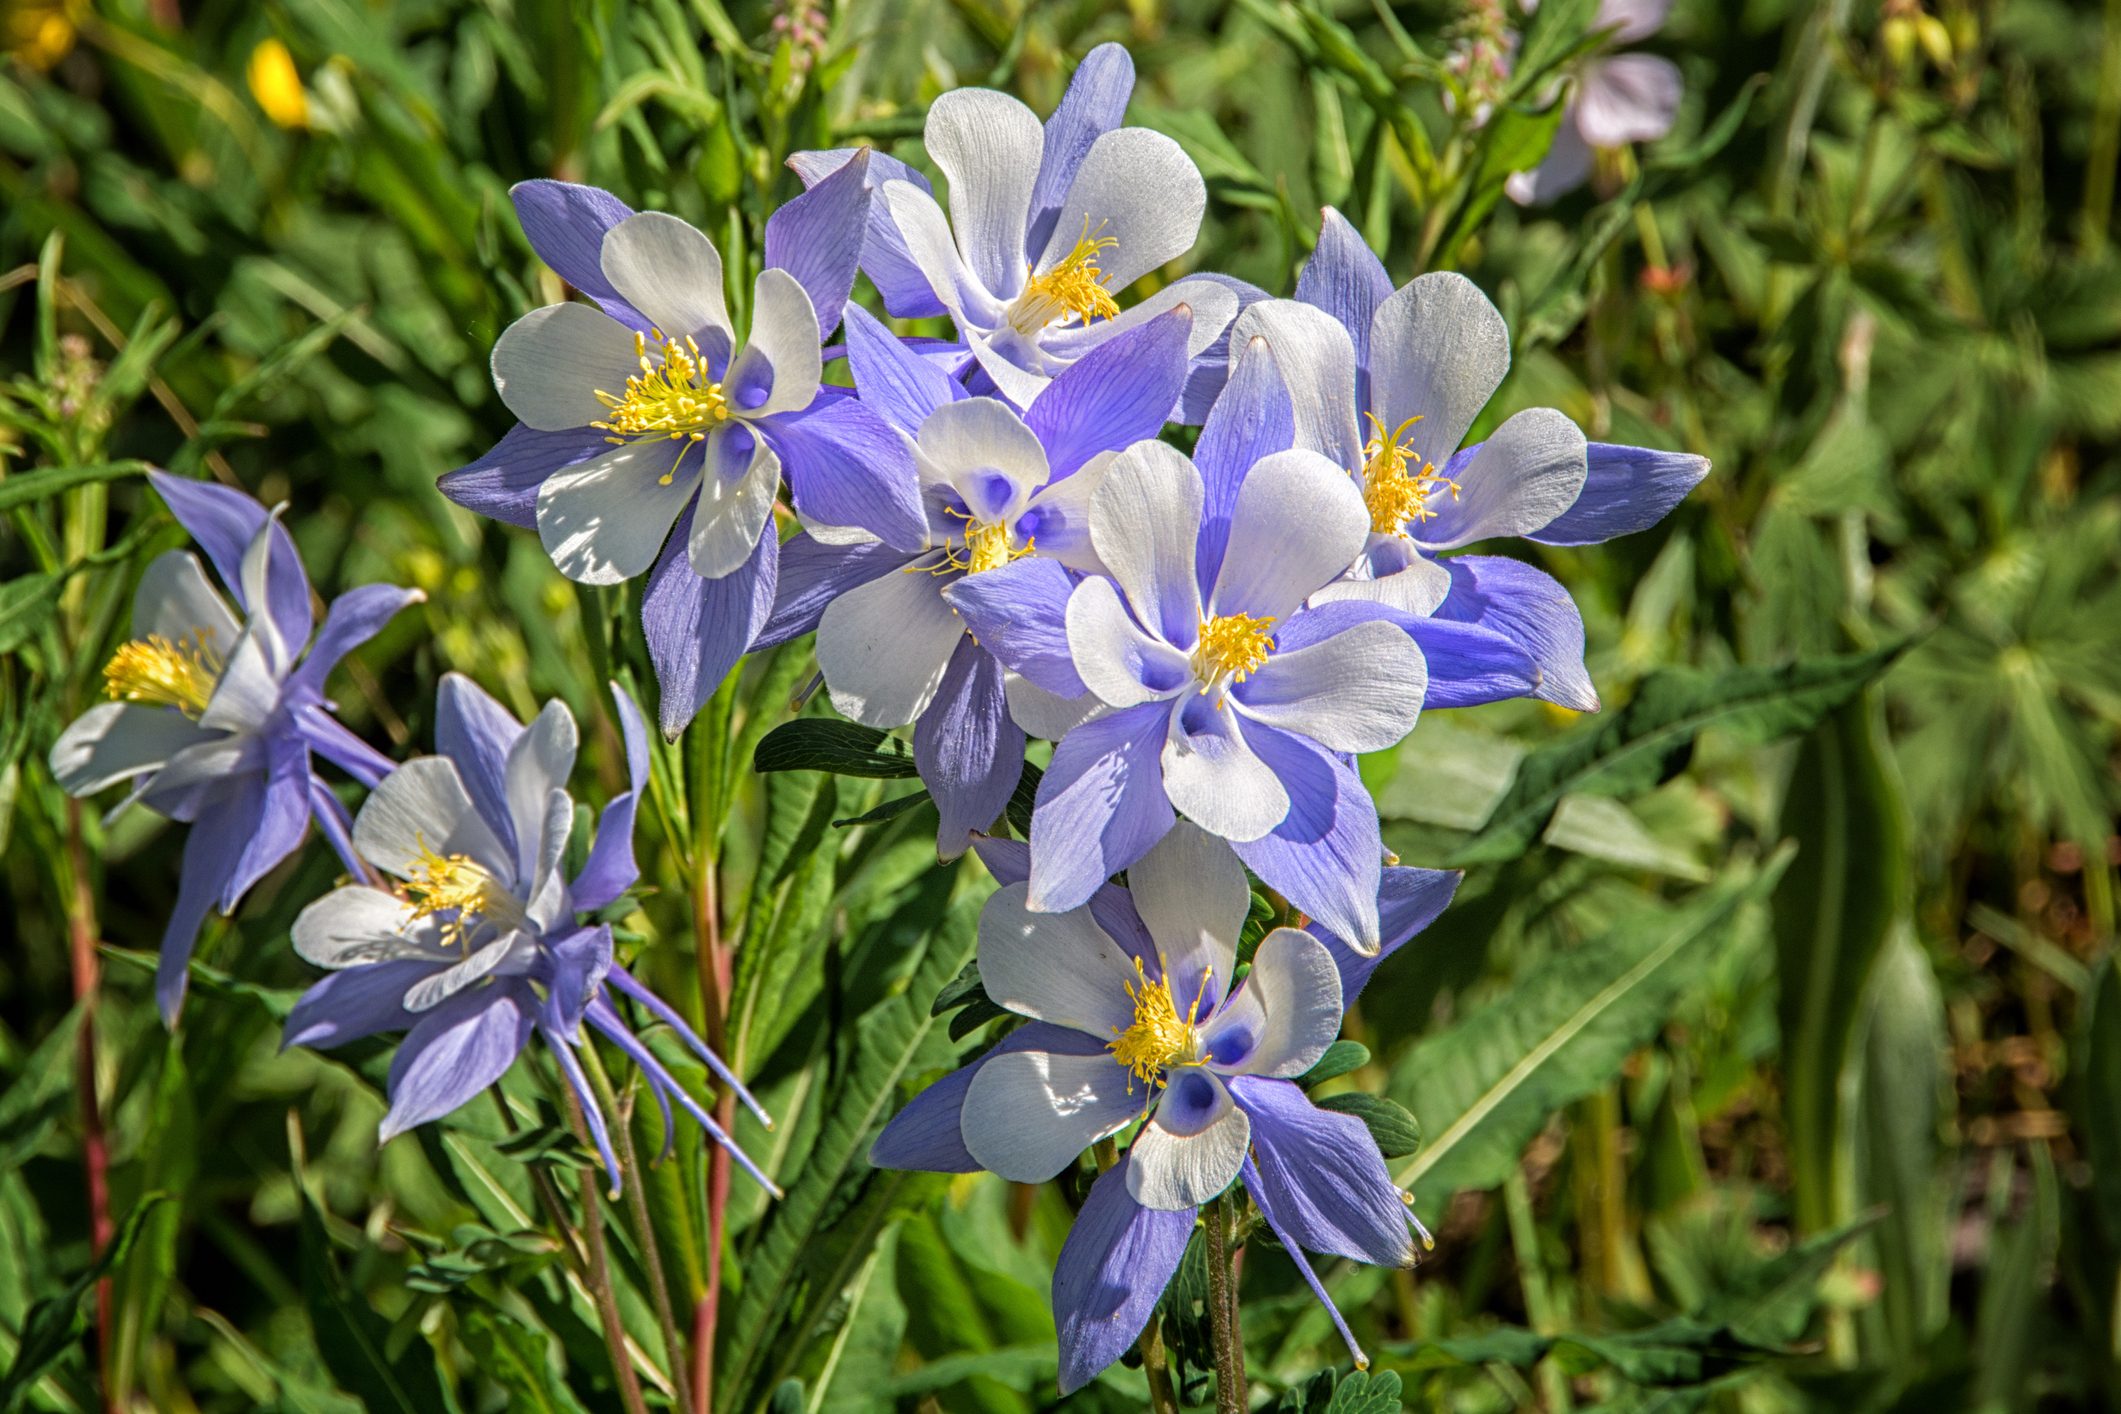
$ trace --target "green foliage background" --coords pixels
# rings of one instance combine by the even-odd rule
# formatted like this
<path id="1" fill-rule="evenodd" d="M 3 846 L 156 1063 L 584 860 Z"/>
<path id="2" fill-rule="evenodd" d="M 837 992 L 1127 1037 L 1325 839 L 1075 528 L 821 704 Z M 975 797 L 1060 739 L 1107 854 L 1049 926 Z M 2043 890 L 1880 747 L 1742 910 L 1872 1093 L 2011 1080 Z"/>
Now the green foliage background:
<path id="1" fill-rule="evenodd" d="M 1466 269 L 1510 319 L 1518 359 L 1488 419 L 1551 403 L 1603 438 L 1704 452 L 1716 471 L 1663 527 L 1607 546 L 1531 553 L 1583 604 L 1605 713 L 1582 722 L 1531 703 L 1430 716 L 1401 750 L 1363 763 L 1403 860 L 1468 868 L 1457 904 L 1374 983 L 1348 1027 L 1368 1051 L 1320 1092 L 1387 1096 L 1414 1112 L 1427 1141 L 1400 1165 L 1440 1241 L 1419 1271 L 1327 1273 L 1376 1364 L 1358 1377 L 1283 1255 L 1255 1238 L 1242 1269 L 1248 1354 L 1262 1408 L 2056 1409 L 2121 1404 L 2121 985 L 2113 960 L 2121 666 L 2121 266 L 2110 238 L 2121 127 L 2121 3 L 1936 0 L 1930 11 L 1867 0 L 1681 0 L 1656 41 L 1688 80 L 1675 134 L 1548 211 L 1498 201 L 1502 177 L 1542 152 L 1555 116 L 1537 108 L 1595 6 L 1546 0 L 1524 41 L 1515 93 L 1477 133 L 1444 100 L 1453 4 L 849 0 L 814 14 L 822 51 L 788 40 L 789 5 L 535 0 L 18 0 L 0 77 L 0 652 L 0 1408 L 399 1410 L 618 1407 L 575 1228 L 600 1230 L 650 1406 L 688 1382 L 724 1410 L 1023 1410 L 1054 1405 L 1049 1270 L 1082 1187 L 874 1172 L 863 1155 L 882 1119 L 981 1040 L 987 1013 L 933 1009 L 969 959 L 982 876 L 939 867 L 903 761 L 867 740 L 835 770 L 752 771 L 752 753 L 811 670 L 802 643 L 752 663 L 659 763 L 641 844 L 651 891 L 621 940 L 654 985 L 697 1015 L 727 1000 L 726 1052 L 783 1122 L 738 1133 L 789 1190 L 778 1206 L 737 1180 L 720 1253 L 707 1250 L 714 1178 L 696 1135 L 636 1186 L 644 1206 L 600 1205 L 545 1075 L 519 1065 L 504 1099 L 375 1150 L 384 1049 L 278 1054 L 278 1022 L 307 977 L 285 933 L 338 866 L 313 846 L 206 933 L 182 1031 L 158 1026 L 145 961 L 173 893 L 178 831 L 65 801 L 42 764 L 59 727 L 95 698 L 140 565 L 183 538 L 134 474 L 148 461 L 280 499 L 321 591 L 387 578 L 428 593 L 336 681 L 346 720 L 397 754 L 426 749 L 436 677 L 461 669 L 520 710 L 565 697 L 605 794 L 622 776 L 602 679 L 647 683 L 627 594 L 567 585 L 532 538 L 457 511 L 432 486 L 507 428 L 484 360 L 509 319 L 563 293 L 515 228 L 507 185 L 560 174 L 687 217 L 754 266 L 764 213 L 796 191 L 787 152 L 859 141 L 916 148 L 924 103 L 952 85 L 993 83 L 1046 110 L 1091 44 L 1126 42 L 1142 75 L 1132 118 L 1177 136 L 1209 177 L 1211 212 L 1192 262 L 1287 292 L 1327 202 L 1351 216 L 1401 283 L 1424 267 Z M 1164 1325 L 1189 1397 L 1207 1397 L 1198 1270 L 1169 1296 Z M 302 79 L 304 123 L 269 119 L 249 67 L 264 40 L 284 42 Z M 710 1366 L 670 1359 L 661 1308 L 685 1331 L 718 1288 Z M 85 1156 L 106 1149 L 114 1231 L 95 1264 Z M 1068 1407 L 1140 1408 L 1142 1375 L 1116 1368 Z M 637 1147 L 661 1147 L 653 1107 L 638 1108 Z"/>

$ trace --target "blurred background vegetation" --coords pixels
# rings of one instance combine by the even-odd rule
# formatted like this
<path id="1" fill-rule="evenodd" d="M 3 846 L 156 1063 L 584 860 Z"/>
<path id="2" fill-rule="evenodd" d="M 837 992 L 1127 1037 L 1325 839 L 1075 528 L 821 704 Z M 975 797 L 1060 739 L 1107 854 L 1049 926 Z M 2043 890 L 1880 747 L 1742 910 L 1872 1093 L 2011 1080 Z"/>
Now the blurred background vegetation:
<path id="1" fill-rule="evenodd" d="M 525 713 L 550 694 L 573 705 L 607 790 L 621 773 L 598 681 L 640 672 L 622 595 L 568 586 L 529 536 L 468 517 L 432 489 L 506 430 L 485 357 L 513 316 L 565 293 L 521 239 L 505 191 L 529 176 L 587 180 L 711 231 L 735 267 L 755 262 L 764 213 L 797 191 L 788 152 L 863 140 L 916 156 L 924 104 L 953 85 L 1000 85 L 1046 112 L 1089 46 L 1122 41 L 1142 74 L 1132 118 L 1177 136 L 1209 178 L 1210 215 L 1191 261 L 1288 293 L 1327 203 L 1350 215 L 1401 283 L 1425 267 L 1465 269 L 1510 319 L 1518 358 L 1490 421 L 1528 404 L 1559 405 L 1599 437 L 1708 454 L 1713 475 L 1663 527 L 1609 546 L 1533 553 L 1583 604 L 1605 713 L 1585 723 L 1533 703 L 1430 716 L 1400 752 L 1363 763 L 1405 862 L 1468 865 L 1458 903 L 1375 983 L 1349 1024 L 1371 1058 L 1332 1087 L 1404 1103 L 1429 1137 L 1403 1164 L 1440 1242 L 1415 1273 L 1331 1272 L 1378 1375 L 1310 1382 L 1343 1355 L 1278 1251 L 1247 1253 L 1244 1316 L 1264 1407 L 2054 1410 L 2121 1405 L 2121 987 L 2113 955 L 2121 622 L 2121 276 L 2112 231 L 2121 132 L 2121 3 L 2075 0 L 1680 0 L 1651 47 L 1686 75 L 1678 129 L 1549 209 L 1516 209 L 1499 185 L 1545 150 L 1551 79 L 1578 49 L 1589 6 L 1546 0 L 1506 101 L 1475 130 L 1448 60 L 1488 3 L 668 0 L 8 0 L 0 81 L 0 879 L 0 1408 L 372 1409 L 615 1408 L 576 1255 L 536 1218 L 527 1168 L 566 1175 L 582 1160 L 530 1066 L 510 1078 L 509 1116 L 466 1117 L 375 1153 L 383 1049 L 277 1055 L 278 1020 L 306 977 L 285 930 L 338 866 L 312 848 L 207 932 L 182 1033 L 163 1036 L 143 965 L 173 893 L 177 832 L 64 801 L 41 763 L 60 726 L 94 698 L 139 565 L 183 538 L 129 470 L 149 461 L 281 499 L 320 590 L 387 578 L 428 591 L 338 682 L 345 717 L 396 754 L 427 749 L 435 678 L 461 669 Z M 1036 1410 L 1055 1404 L 1047 1275 L 1079 1190 L 870 1172 L 866 1141 L 892 1108 L 980 1040 L 929 1007 L 968 959 L 978 871 L 939 870 L 918 809 L 835 829 L 892 794 L 892 783 L 748 769 L 809 666 L 800 643 L 749 669 L 659 767 L 645 903 L 623 942 L 669 996 L 699 997 L 695 926 L 714 922 L 735 956 L 729 1050 L 785 1124 L 741 1133 L 791 1190 L 777 1209 L 738 1185 L 722 1253 L 707 1253 L 698 1143 L 644 1183 L 653 1221 L 691 1257 L 652 1278 L 619 1208 L 610 1219 L 651 1403 L 672 1392 L 650 1282 L 691 1309 L 721 1282 L 720 1337 L 694 1379 L 726 1410 Z M 1186 1273 L 1165 1318 L 1195 1395 L 1208 1362 Z M 1116 1369 L 1070 1408 L 1138 1408 L 1140 1375 Z M 113 1232 L 94 1233 L 88 1163 L 107 1170 Z"/>

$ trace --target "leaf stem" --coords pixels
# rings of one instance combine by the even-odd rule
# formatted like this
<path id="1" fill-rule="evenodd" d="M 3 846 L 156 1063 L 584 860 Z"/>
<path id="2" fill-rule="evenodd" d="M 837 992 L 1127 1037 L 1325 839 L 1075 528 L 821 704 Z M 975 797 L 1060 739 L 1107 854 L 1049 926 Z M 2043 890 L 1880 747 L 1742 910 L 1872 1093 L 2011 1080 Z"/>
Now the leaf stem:
<path id="1" fill-rule="evenodd" d="M 1155 1414 L 1180 1414 L 1180 1407 L 1170 1374 L 1167 1350 L 1162 1335 L 1160 1314 L 1152 1312 L 1138 1343 L 1148 1384 L 1151 1407 Z"/>
<path id="2" fill-rule="evenodd" d="M 1248 1401 L 1235 1275 L 1233 1269 L 1235 1255 L 1230 1242 L 1230 1198 L 1226 1195 L 1208 1204 L 1204 1212 L 1207 1246 L 1210 1313 L 1216 1376 L 1218 1414 L 1246 1414 Z"/>
<path id="3" fill-rule="evenodd" d="M 112 1242 L 113 1230 L 109 1201 L 108 1152 L 96 1093 L 97 1075 L 95 1017 L 100 971 L 96 955 L 97 927 L 82 830 L 82 808 L 79 800 L 69 800 L 67 807 L 67 851 L 73 888 L 68 914 L 72 982 L 76 1003 L 82 1011 L 77 1040 L 77 1077 L 83 1128 L 83 1152 L 93 1256 L 99 1260 Z M 112 1284 L 107 1275 L 96 1283 L 96 1351 L 107 1381 L 114 1362 Z M 124 1406 L 123 1392 L 105 1385 L 105 1408 L 114 1411 Z"/>
<path id="4" fill-rule="evenodd" d="M 631 1130 L 630 1113 L 621 1109 L 614 1090 L 593 1044 L 585 1043 L 581 1048 L 586 1070 L 606 1115 L 625 1177 L 625 1196 L 649 1283 L 652 1302 L 665 1348 L 665 1359 L 680 1409 L 695 1408 L 684 1344 L 679 1333 L 673 1303 L 648 1206 L 644 1172 L 638 1160 Z"/>

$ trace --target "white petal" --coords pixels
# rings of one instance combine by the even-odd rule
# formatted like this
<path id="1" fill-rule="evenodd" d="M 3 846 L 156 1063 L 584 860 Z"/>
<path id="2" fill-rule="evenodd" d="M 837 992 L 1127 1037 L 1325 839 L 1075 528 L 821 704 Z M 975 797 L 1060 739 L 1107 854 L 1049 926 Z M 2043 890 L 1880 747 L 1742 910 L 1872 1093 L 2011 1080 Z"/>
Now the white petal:
<path id="1" fill-rule="evenodd" d="M 1251 902 L 1244 867 L 1228 843 L 1183 819 L 1126 872 L 1133 903 L 1157 948 L 1165 974 L 1181 1007 L 1202 996 L 1204 1013 L 1221 1000 L 1232 979 L 1238 941 Z"/>
<path id="2" fill-rule="evenodd" d="M 711 239 L 677 217 L 658 212 L 640 212 L 605 232 L 599 261 L 606 280 L 667 339 L 712 332 L 723 349 L 733 346 L 733 329 L 726 309 L 722 260 Z"/>
<path id="3" fill-rule="evenodd" d="M 1247 614 L 1285 621 L 1308 596 L 1346 570 L 1368 540 L 1370 516 L 1351 475 L 1315 452 L 1290 450 L 1264 457 L 1244 476 L 1233 511 L 1228 542 L 1210 602 L 1211 615 Z"/>
<path id="4" fill-rule="evenodd" d="M 978 289 L 978 282 L 958 252 L 947 219 L 933 197 L 906 181 L 887 181 L 879 190 L 879 197 L 907 247 L 909 256 L 927 279 L 936 298 L 962 326 L 972 304 L 967 296 Z M 982 305 L 992 303 L 990 295 L 976 302 Z"/>
<path id="5" fill-rule="evenodd" d="M 725 389 L 732 395 L 734 411 L 743 417 L 758 417 L 804 409 L 815 399 L 823 374 L 817 315 L 808 295 L 795 277 L 780 268 L 763 270 L 755 283 L 751 333 L 744 351 L 732 362 Z M 762 400 L 749 405 L 743 400 L 758 393 L 752 382 L 756 361 L 762 359 L 770 367 L 770 383 Z"/>
<path id="6" fill-rule="evenodd" d="M 1413 531 L 1423 545 L 1444 550 L 1488 538 L 1530 534 L 1541 529 L 1574 505 L 1587 479 L 1587 446 L 1584 432 L 1567 416 L 1549 407 L 1524 410 L 1508 419 L 1480 446 L 1458 478 L 1459 492 L 1452 502 L 1434 498 L 1439 514 Z"/>
<path id="7" fill-rule="evenodd" d="M 1673 0 L 1602 0 L 1592 25 L 1593 29 L 1615 28 L 1610 41 L 1614 44 L 1632 43 L 1648 37 L 1662 28 Z"/>
<path id="8" fill-rule="evenodd" d="M 1173 1072 L 1151 1120 L 1131 1144 L 1127 1178 L 1130 1195 L 1147 1208 L 1180 1212 L 1203 1204 L 1225 1190 L 1236 1177 L 1249 1148 L 1250 1120 L 1214 1074 L 1197 1067 Z"/>
<path id="9" fill-rule="evenodd" d="M 418 757 L 398 767 L 377 786 L 355 819 L 354 844 L 357 852 L 373 865 L 401 878 L 410 877 L 424 850 L 444 857 L 460 853 L 504 885 L 514 881 L 513 864 L 500 842 L 478 814 L 452 762 L 442 756 Z"/>
<path id="10" fill-rule="evenodd" d="M 947 179 L 952 225 L 963 258 L 991 294 L 1006 301 L 1020 291 L 1025 277 L 1025 238 L 1031 198 L 1042 158 L 1044 135 L 1042 124 L 1029 108 L 1013 97 L 993 90 L 966 88 L 943 94 L 930 107 L 923 134 L 927 153 Z"/>
<path id="11" fill-rule="evenodd" d="M 1332 751 L 1362 753 L 1394 747 L 1414 729 L 1424 700 L 1427 681 L 1425 656 L 1405 631 L 1388 622 L 1358 623 L 1329 638 L 1286 653 L 1275 654 L 1236 691 L 1236 708 L 1252 719 L 1307 736 Z"/>
<path id="12" fill-rule="evenodd" d="M 702 459 L 697 443 L 645 439 L 632 441 L 590 461 L 554 473 L 540 487 L 536 503 L 540 538 L 561 574 L 585 584 L 616 584 L 645 572 L 653 563 L 675 519 L 696 490 Z"/>
<path id="13" fill-rule="evenodd" d="M 275 684 L 284 676 L 290 661 L 292 648 L 301 646 L 286 644 L 270 609 L 270 563 L 279 520 L 286 507 L 284 503 L 272 509 L 263 525 L 245 548 L 240 573 L 243 599 L 250 609 L 244 632 L 256 642 L 263 657 L 264 665 Z"/>
<path id="14" fill-rule="evenodd" d="M 693 571 L 706 579 L 724 578 L 748 561 L 769 525 L 781 478 L 781 461 L 762 435 L 733 425 L 712 434 L 705 447 L 708 472 L 701 479 L 700 500 L 695 510 L 687 553 Z M 754 441 L 742 471 L 733 477 L 727 472 L 728 449 L 740 432 Z"/>
<path id="15" fill-rule="evenodd" d="M 1219 339 L 1239 313 L 1237 292 L 1216 281 L 1200 278 L 1182 279 L 1113 317 L 1086 325 L 1054 325 L 1041 333 L 1039 342 L 1050 363 L 1072 363 L 1101 343 L 1185 304 L 1192 316 L 1188 336 L 1188 357 L 1197 357 Z"/>
<path id="16" fill-rule="evenodd" d="M 1081 574 L 1103 575 L 1107 573 L 1089 538 L 1090 507 L 1118 455 L 1110 452 L 1094 455 L 1071 475 L 1046 485 L 1032 496 L 1029 508 L 1038 512 L 1034 537 L 1037 553 Z"/>
<path id="17" fill-rule="evenodd" d="M 271 662 L 267 642 L 277 642 L 277 635 L 271 628 L 269 613 L 262 610 L 251 618 L 221 671 L 207 706 L 198 719 L 201 727 L 241 733 L 253 732 L 262 727 L 279 702 L 279 680 Z"/>
<path id="18" fill-rule="evenodd" d="M 213 734 L 174 709 L 127 702 L 105 702 L 90 709 L 67 727 L 50 751 L 49 764 L 56 782 L 71 796 L 86 796 L 118 781 L 159 768 L 187 748 L 211 739 Z"/>
<path id="19" fill-rule="evenodd" d="M 395 894 L 368 885 L 354 885 L 336 889 L 302 909 L 291 930 L 295 952 L 314 966 L 336 969 L 401 958 L 438 956 L 436 948 L 407 934 L 413 923 L 412 908 Z"/>
<path id="20" fill-rule="evenodd" d="M 1339 969 L 1325 946 L 1307 931 L 1280 927 L 1262 939 L 1243 987 L 1212 1020 L 1203 1038 L 1214 1058 L 1210 1063 L 1223 1073 L 1292 1078 L 1309 1069 L 1338 1035 L 1342 1020 L 1342 990 Z"/>
<path id="21" fill-rule="evenodd" d="M 1170 731 L 1162 755 L 1165 791 L 1172 805 L 1207 830 L 1237 843 L 1250 842 L 1267 834 L 1287 816 L 1291 804 L 1285 786 L 1245 741 L 1237 713 L 1225 706 L 1219 710 L 1203 695 L 1186 699 L 1172 715 Z"/>
<path id="22" fill-rule="evenodd" d="M 1356 407 L 1357 368 L 1354 346 L 1348 331 L 1332 316 L 1315 307 L 1292 300 L 1266 300 L 1251 305 L 1240 314 L 1231 340 L 1234 350 L 1249 347 L 1256 339 L 1267 346 L 1291 398 L 1296 448 L 1319 452 L 1347 471 L 1361 469 L 1365 439 Z"/>
<path id="23" fill-rule="evenodd" d="M 1114 709 L 1170 697 L 1186 689 L 1194 679 L 1187 654 L 1144 632 L 1131 618 L 1109 579 L 1090 578 L 1078 585 L 1071 595 L 1065 613 L 1069 647 L 1077 671 L 1096 698 Z"/>
<path id="24" fill-rule="evenodd" d="M 816 656 L 836 710 L 857 722 L 886 729 L 914 722 L 932 700 L 965 627 L 940 593 L 942 580 L 914 568 L 884 574 L 837 597 L 826 607 L 817 633 Z"/>
<path id="25" fill-rule="evenodd" d="M 1135 1008 L 1128 989 L 1137 979 L 1134 959 L 1095 923 L 1088 906 L 1060 913 L 1033 912 L 1028 907 L 1028 883 L 1018 882 L 999 889 L 984 907 L 979 921 L 978 966 L 985 992 L 993 1001 L 1019 1014 L 1075 1030 L 1107 1042 L 1132 1025 Z"/>
<path id="26" fill-rule="evenodd" d="M 1090 537 L 1094 550 L 1144 627 L 1169 642 L 1190 644 L 1199 631 L 1200 599 L 1195 571 L 1195 551 L 1205 491 L 1198 472 L 1183 452 L 1158 441 L 1143 441 L 1119 454 L 1091 504 Z"/>
<path id="27" fill-rule="evenodd" d="M 627 378 L 638 370 L 640 355 L 636 333 L 600 309 L 572 302 L 545 306 L 530 312 L 505 329 L 493 349 L 491 368 L 496 388 L 508 410 L 527 426 L 543 431 L 568 430 L 607 420 L 609 409 L 594 395 L 598 390 L 621 395 Z"/>
<path id="28" fill-rule="evenodd" d="M 208 580 L 197 557 L 188 551 L 170 550 L 157 557 L 143 573 L 135 595 L 132 631 L 135 638 L 158 635 L 179 646 L 196 643 L 195 635 L 204 634 L 206 644 L 217 656 L 230 654 L 241 632 L 241 624 Z"/>
<path id="29" fill-rule="evenodd" d="M 1047 359 L 1042 349 L 1026 342 L 1023 336 L 1008 327 L 993 334 L 974 327 L 965 329 L 967 343 L 982 369 L 994 383 L 1001 394 L 1018 407 L 1028 408 L 1045 391 L 1061 368 L 1061 362 Z M 1011 349 L 1018 350 L 1031 366 L 1011 356 Z"/>
<path id="30" fill-rule="evenodd" d="M 1195 244 L 1205 207 L 1207 190 L 1198 170 L 1173 139 L 1146 128 L 1120 128 L 1104 133 L 1093 142 L 1072 182 L 1037 268 L 1043 273 L 1064 259 L 1086 233 L 1116 240 L 1117 245 L 1099 254 L 1100 279 L 1109 291 L 1121 291 L 1143 275 L 1186 253 Z"/>
<path id="31" fill-rule="evenodd" d="M 542 935 L 555 927 L 569 912 L 570 895 L 563 866 L 575 818 L 574 802 L 565 790 L 556 788 L 548 792 L 542 821 L 538 830 L 536 852 L 531 864 L 526 912 L 529 923 Z"/>
<path id="32" fill-rule="evenodd" d="M 1063 698 L 1012 672 L 1005 672 L 1004 689 L 1011 716 L 1027 734 L 1049 741 L 1059 741 L 1069 731 L 1104 708 L 1095 695 L 1089 692 L 1075 699 Z"/>
<path id="33" fill-rule="evenodd" d="M 1003 402 L 990 397 L 974 397 L 943 405 L 931 413 L 918 431 L 920 455 L 940 473 L 975 516 L 988 522 L 1014 518 L 1030 495 L 1045 484 L 1051 470 L 1042 444 L 1020 417 Z"/>
<path id="34" fill-rule="evenodd" d="M 564 792 L 574 767 L 578 744 L 578 728 L 565 703 L 556 698 L 549 700 L 528 728 L 518 735 L 509 751 L 505 769 L 505 783 L 511 821 L 518 845 L 514 877 L 529 886 L 535 880 L 549 794 L 555 790 Z"/>
<path id="35" fill-rule="evenodd" d="M 518 949 L 530 944 L 527 935 L 518 931 L 510 931 L 485 944 L 452 965 L 420 981 L 407 991 L 403 1004 L 408 1011 L 419 1012 L 428 1010 L 495 971 Z"/>
<path id="36" fill-rule="evenodd" d="M 1579 132 L 1593 147 L 1616 147 L 1635 142 L 1651 142 L 1663 137 L 1672 129 L 1683 94 L 1683 79 L 1677 66 L 1662 56 L 1643 54 L 1621 54 L 1586 66 L 1576 99 L 1575 119 Z"/>
<path id="37" fill-rule="evenodd" d="M 1448 571 L 1399 538 L 1373 536 L 1366 554 L 1359 557 L 1346 576 L 1316 591 L 1308 602 L 1320 604 L 1343 598 L 1382 603 L 1420 617 L 1430 617 L 1447 596 L 1452 583 Z"/>
<path id="38" fill-rule="evenodd" d="M 984 1168 L 1014 1182 L 1040 1183 L 1059 1175 L 1090 1145 L 1128 1125 L 1141 1111 L 1144 1097 L 1138 1082 L 1130 1092 L 1130 1074 L 1107 1053 L 1079 1056 L 1020 1050 L 994 1057 L 978 1068 L 966 1092 L 960 1116 L 960 1133 L 968 1152 Z"/>
<path id="39" fill-rule="evenodd" d="M 252 740 L 242 735 L 212 735 L 177 752 L 159 769 L 141 792 L 151 806 L 159 808 L 159 803 L 176 800 L 197 787 L 226 776 L 233 772 L 252 745 Z"/>
<path id="40" fill-rule="evenodd" d="M 1423 274 L 1380 304 L 1372 318 L 1371 402 L 1388 435 L 1396 433 L 1407 419 L 1419 415 L 1422 420 L 1405 429 L 1404 441 L 1418 457 L 1443 468 L 1509 369 L 1509 334 L 1500 314 L 1473 282 L 1453 272 Z"/>

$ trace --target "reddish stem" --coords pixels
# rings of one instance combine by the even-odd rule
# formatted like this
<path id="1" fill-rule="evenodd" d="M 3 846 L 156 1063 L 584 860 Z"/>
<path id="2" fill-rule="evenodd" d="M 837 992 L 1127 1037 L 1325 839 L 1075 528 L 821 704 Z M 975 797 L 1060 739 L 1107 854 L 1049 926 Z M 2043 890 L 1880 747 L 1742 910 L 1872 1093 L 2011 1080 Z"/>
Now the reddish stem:
<path id="1" fill-rule="evenodd" d="M 77 1039 L 76 1074 L 82 1112 L 83 1150 L 94 1257 L 100 1259 L 112 1240 L 114 1229 L 110 1212 L 107 1146 L 96 1093 L 96 1062 L 95 1019 L 100 971 L 96 950 L 97 931 L 78 801 L 69 801 L 67 821 L 68 856 L 74 892 L 69 910 L 69 940 L 73 993 L 82 1013 Z M 98 1364 L 106 1371 L 105 1409 L 114 1413 L 122 1407 L 118 1391 L 108 1387 L 108 1372 L 112 1361 L 113 1293 L 111 1280 L 106 1276 L 96 1286 Z"/>
<path id="2" fill-rule="evenodd" d="M 722 1276 L 722 1259 L 731 1173 L 728 1151 L 720 1145 L 709 1146 L 707 1256 L 705 1290 L 696 1307 L 694 1339 L 694 1414 L 712 1414 L 712 1384 Z M 706 1042 L 713 1051 L 727 1059 L 728 1010 L 732 976 L 731 960 L 720 935 L 717 863 L 704 849 L 699 856 L 695 896 L 695 920 Z M 718 1098 L 715 1115 L 725 1134 L 735 1134 L 735 1095 L 725 1089 Z"/>

